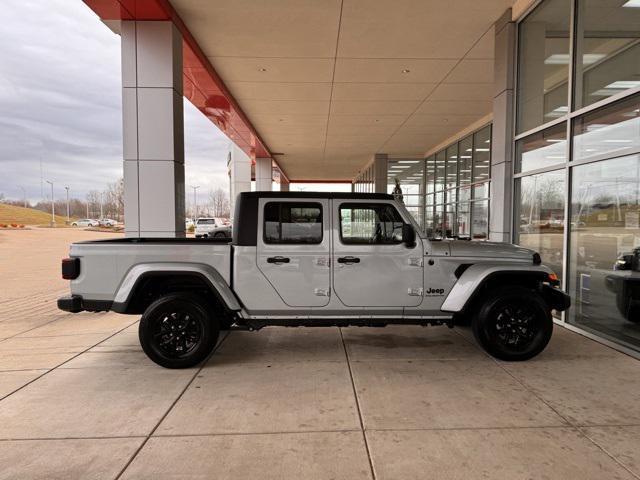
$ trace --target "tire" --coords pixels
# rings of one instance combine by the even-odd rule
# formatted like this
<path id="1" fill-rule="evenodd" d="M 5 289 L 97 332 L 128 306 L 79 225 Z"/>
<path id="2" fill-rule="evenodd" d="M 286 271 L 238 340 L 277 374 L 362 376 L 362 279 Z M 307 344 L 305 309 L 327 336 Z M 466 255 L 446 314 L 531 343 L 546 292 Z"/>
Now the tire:
<path id="1" fill-rule="evenodd" d="M 216 232 L 214 235 L 215 238 L 226 238 L 227 235 L 223 232 Z"/>
<path id="2" fill-rule="evenodd" d="M 472 328 L 475 338 L 485 351 L 497 359 L 509 361 L 522 361 L 530 359 L 542 352 L 547 345 L 551 337 L 553 329 L 553 322 L 550 308 L 542 297 L 536 291 L 524 287 L 514 286 L 499 288 L 493 291 L 488 299 L 480 305 L 472 324 Z"/>
<path id="3" fill-rule="evenodd" d="M 216 344 L 220 330 L 217 319 L 212 317 L 206 307 L 206 303 L 196 296 L 182 293 L 165 295 L 153 302 L 145 311 L 140 321 L 139 328 L 139 340 L 144 351 L 151 360 L 162 367 L 174 369 L 191 367 L 198 364 L 208 356 Z M 173 333 L 176 331 L 183 333 L 182 335 Z M 191 322 L 186 325 L 185 318 Z"/>
<path id="4" fill-rule="evenodd" d="M 72 222 L 72 227 L 77 227 L 78 225 L 78 224 L 74 222 L 73 224 Z"/>

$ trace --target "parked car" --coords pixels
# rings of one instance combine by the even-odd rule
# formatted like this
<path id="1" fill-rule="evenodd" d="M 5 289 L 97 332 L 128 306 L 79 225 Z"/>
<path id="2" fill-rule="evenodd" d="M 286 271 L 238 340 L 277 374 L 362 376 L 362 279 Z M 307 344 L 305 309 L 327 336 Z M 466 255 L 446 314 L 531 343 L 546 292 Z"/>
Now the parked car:
<path id="1" fill-rule="evenodd" d="M 621 315 L 629 321 L 636 324 L 640 323 L 640 248 L 635 248 L 632 252 L 626 253 L 619 256 L 615 263 L 613 268 L 615 272 L 609 275 L 605 279 L 605 284 L 608 290 L 616 295 L 616 305 Z"/>
<path id="2" fill-rule="evenodd" d="M 118 222 L 114 221 L 116 220 L 105 218 L 98 220 L 100 226 L 107 227 L 112 227 L 116 226 Z"/>
<path id="3" fill-rule="evenodd" d="M 71 225 L 74 227 L 96 227 L 100 225 L 98 221 L 99 220 L 89 219 L 80 219 L 72 222 Z"/>
<path id="4" fill-rule="evenodd" d="M 220 218 L 206 217 L 208 218 L 199 218 L 196 220 L 195 233 L 196 238 L 208 238 L 212 237 L 217 238 L 232 238 L 232 226 Z"/>
<path id="5" fill-rule="evenodd" d="M 199 363 L 211 353 L 221 329 L 258 330 L 266 326 L 385 326 L 389 324 L 453 325 L 469 320 L 478 343 L 495 358 L 514 361 L 530 359 L 540 353 L 549 341 L 553 330 L 552 310 L 567 310 L 571 300 L 560 288 L 557 276 L 542 263 L 538 252 L 505 243 L 435 240 L 425 237 L 404 205 L 390 195 L 366 193 L 246 192 L 237 196 L 234 242 L 213 238 L 206 242 L 187 238 L 124 238 L 74 243 L 69 258 L 62 260 L 62 277 L 71 280 L 71 295 L 58 300 L 58 308 L 69 312 L 109 310 L 127 314 L 142 314 L 138 332 L 143 351 L 156 363 L 167 368 L 185 368 Z"/>

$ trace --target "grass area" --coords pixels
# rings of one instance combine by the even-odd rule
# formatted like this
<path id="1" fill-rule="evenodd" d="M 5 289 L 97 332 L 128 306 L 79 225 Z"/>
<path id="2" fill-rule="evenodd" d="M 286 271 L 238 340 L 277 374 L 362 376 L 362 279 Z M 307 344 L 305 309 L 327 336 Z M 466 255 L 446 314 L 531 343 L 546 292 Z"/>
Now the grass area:
<path id="1" fill-rule="evenodd" d="M 51 220 L 51 214 L 35 209 L 3 204 L 0 204 L 0 224 L 12 224 L 12 223 L 28 225 L 48 225 Z M 66 216 L 60 216 L 56 215 L 56 223 L 61 226 L 65 226 Z"/>

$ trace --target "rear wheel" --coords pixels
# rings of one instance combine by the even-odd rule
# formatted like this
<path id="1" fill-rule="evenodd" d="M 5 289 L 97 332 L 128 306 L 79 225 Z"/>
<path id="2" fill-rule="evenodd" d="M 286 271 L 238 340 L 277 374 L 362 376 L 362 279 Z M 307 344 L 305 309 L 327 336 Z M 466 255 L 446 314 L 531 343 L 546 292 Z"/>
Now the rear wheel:
<path id="1" fill-rule="evenodd" d="M 472 323 L 474 335 L 479 344 L 490 354 L 498 359 L 510 361 L 521 361 L 530 359 L 542 352 L 548 343 L 552 335 L 553 325 L 550 309 L 542 297 L 534 290 L 528 288 L 515 286 L 498 288 L 491 295 L 480 307 Z"/>
<path id="2" fill-rule="evenodd" d="M 146 310 L 141 319 L 139 327 L 139 340 L 144 351 L 151 360 L 166 368 L 186 368 L 196 365 L 206 358 L 212 350 L 218 340 L 219 328 L 217 320 L 211 316 L 204 303 L 198 296 L 186 294 L 169 294 L 153 302 Z"/>
<path id="3" fill-rule="evenodd" d="M 214 237 L 219 238 L 226 238 L 227 235 L 223 232 L 216 232 L 214 235 Z"/>

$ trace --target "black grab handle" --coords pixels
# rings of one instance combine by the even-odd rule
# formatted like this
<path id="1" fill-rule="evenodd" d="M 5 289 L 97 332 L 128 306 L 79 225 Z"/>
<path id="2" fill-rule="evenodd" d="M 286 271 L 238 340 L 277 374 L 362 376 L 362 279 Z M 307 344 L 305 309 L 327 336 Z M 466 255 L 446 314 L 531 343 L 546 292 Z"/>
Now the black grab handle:
<path id="1" fill-rule="evenodd" d="M 338 261 L 338 263 L 350 264 L 353 263 L 360 263 L 360 258 L 351 256 L 346 256 L 348 257 L 339 257 L 337 261 Z"/>
<path id="2" fill-rule="evenodd" d="M 267 259 L 267 263 L 290 263 L 290 258 L 286 257 L 278 256 L 274 257 L 268 257 Z"/>

